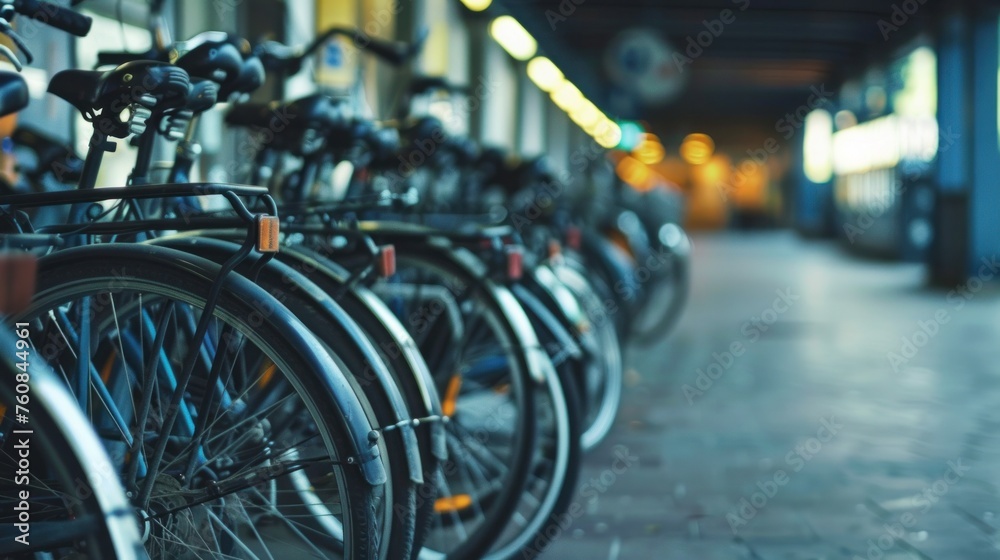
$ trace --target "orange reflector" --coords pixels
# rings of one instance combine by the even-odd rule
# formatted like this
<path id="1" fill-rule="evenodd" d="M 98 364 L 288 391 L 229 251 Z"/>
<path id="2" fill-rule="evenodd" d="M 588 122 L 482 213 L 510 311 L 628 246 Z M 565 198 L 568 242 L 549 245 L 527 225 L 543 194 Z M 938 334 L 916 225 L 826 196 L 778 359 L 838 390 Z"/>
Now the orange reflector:
<path id="1" fill-rule="evenodd" d="M 574 250 L 579 250 L 582 245 L 582 233 L 580 229 L 574 226 L 570 226 L 566 232 L 566 240 L 567 246 Z"/>
<path id="2" fill-rule="evenodd" d="M 280 225 L 279 220 L 276 216 L 258 215 L 257 220 L 258 237 L 256 247 L 260 253 L 276 253 L 279 249 L 279 237 Z"/>
<path id="3" fill-rule="evenodd" d="M 7 407 L 5 405 L 1 404 L 0 405 L 0 419 L 4 418 L 6 414 Z"/>
<path id="4" fill-rule="evenodd" d="M 257 384 L 259 387 L 263 388 L 268 386 L 272 380 L 276 372 L 277 366 L 272 362 L 264 370 Z"/>
<path id="5" fill-rule="evenodd" d="M 454 375 L 449 381 L 449 382 L 442 405 L 442 411 L 444 415 L 450 417 L 454 415 L 457 407 L 457 400 L 462 383 L 462 377 L 459 375 Z"/>
<path id="6" fill-rule="evenodd" d="M 34 255 L 27 253 L 6 253 L 0 255 L 0 314 L 15 315 L 27 308 L 30 303 L 35 290 L 37 271 L 37 259 Z"/>
<path id="7" fill-rule="evenodd" d="M 386 245 L 380 247 L 378 258 L 378 269 L 380 277 L 387 278 L 393 276 L 396 271 L 396 255 L 394 245 Z"/>
<path id="8" fill-rule="evenodd" d="M 517 280 L 521 278 L 523 274 L 523 253 L 520 247 L 512 247 L 507 249 L 507 275 L 509 280 Z"/>
<path id="9" fill-rule="evenodd" d="M 106 384 L 109 382 L 112 370 L 115 360 L 117 356 L 117 350 L 113 349 L 109 355 L 108 358 L 102 368 L 100 375 L 101 380 Z"/>
<path id="10" fill-rule="evenodd" d="M 472 504 L 472 499 L 470 495 L 464 494 L 460 494 L 455 496 L 438 498 L 435 502 L 435 512 L 440 513 L 453 512 L 469 508 Z"/>

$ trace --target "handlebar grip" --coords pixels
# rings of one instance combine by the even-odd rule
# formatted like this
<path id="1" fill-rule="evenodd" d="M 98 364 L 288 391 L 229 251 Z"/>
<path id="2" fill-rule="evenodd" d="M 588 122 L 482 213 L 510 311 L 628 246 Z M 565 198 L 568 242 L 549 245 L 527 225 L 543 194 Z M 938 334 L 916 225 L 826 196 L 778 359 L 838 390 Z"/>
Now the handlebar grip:
<path id="1" fill-rule="evenodd" d="M 368 50 L 380 58 L 395 66 L 401 65 L 408 61 L 411 55 L 408 48 L 400 45 L 396 43 L 392 43 L 369 38 L 366 42 L 364 39 L 355 41 L 359 48 Z"/>
<path id="2" fill-rule="evenodd" d="M 77 36 L 84 37 L 89 33 L 92 23 L 92 18 L 55 4 L 41 0 L 16 0 L 13 4 L 14 10 L 19 14 Z"/>

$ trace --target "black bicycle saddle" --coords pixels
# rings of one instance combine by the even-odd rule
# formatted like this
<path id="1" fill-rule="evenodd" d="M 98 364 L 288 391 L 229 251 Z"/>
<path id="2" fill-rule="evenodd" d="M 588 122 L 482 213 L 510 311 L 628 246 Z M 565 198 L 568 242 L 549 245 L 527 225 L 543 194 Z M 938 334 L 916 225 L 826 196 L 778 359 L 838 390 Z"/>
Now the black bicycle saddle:
<path id="1" fill-rule="evenodd" d="M 23 109 L 28 105 L 29 99 L 29 94 L 27 85 L 23 77 L 16 73 L 12 72 L 0 72 L 0 116 L 5 116 L 19 111 Z"/>
<path id="2" fill-rule="evenodd" d="M 174 64 L 187 72 L 191 78 L 199 78 L 213 81 L 221 86 L 226 86 L 238 79 L 243 66 L 243 57 L 238 48 L 229 41 L 228 35 L 216 32 L 205 32 L 185 42 L 185 47 L 190 49 L 175 60 Z"/>
<path id="3" fill-rule="evenodd" d="M 234 94 L 249 94 L 261 87 L 265 79 L 265 73 L 263 65 L 260 59 L 252 55 L 244 60 L 239 73 L 236 79 L 221 87 L 219 95 L 220 99 L 227 99 Z"/>
<path id="4" fill-rule="evenodd" d="M 125 63 L 108 72 L 80 70 L 64 70 L 53 76 L 48 87 L 49 92 L 69 102 L 91 120 L 100 113 L 100 130 L 110 136 L 124 138 L 130 134 L 129 124 L 132 116 L 126 109 L 138 104 L 152 111 L 162 111 L 182 107 L 186 103 L 190 87 L 189 75 L 181 68 L 157 61 L 142 60 Z"/>
<path id="5" fill-rule="evenodd" d="M 317 93 L 286 104 L 243 104 L 233 107 L 226 116 L 226 123 L 232 126 L 248 128 L 267 132 L 265 141 L 269 147 L 279 150 L 286 150 L 295 155 L 303 155 L 315 152 L 320 147 L 325 136 L 341 122 L 340 113 L 327 95 Z"/>

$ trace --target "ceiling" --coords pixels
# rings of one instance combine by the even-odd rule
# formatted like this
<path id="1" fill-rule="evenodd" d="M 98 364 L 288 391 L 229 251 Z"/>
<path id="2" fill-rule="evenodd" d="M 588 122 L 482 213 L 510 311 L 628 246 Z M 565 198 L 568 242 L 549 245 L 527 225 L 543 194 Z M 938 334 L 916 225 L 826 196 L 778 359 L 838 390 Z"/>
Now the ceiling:
<path id="1" fill-rule="evenodd" d="M 892 22 L 893 4 L 902 6 L 905 0 L 505 0 L 502 5 L 536 36 L 540 46 L 586 92 L 606 107 L 614 97 L 604 70 L 604 52 L 618 34 L 638 26 L 657 31 L 676 49 L 683 52 L 689 39 L 706 29 L 703 21 L 719 20 L 724 10 L 732 10 L 731 20 L 705 50 L 685 68 L 687 83 L 682 93 L 673 101 L 660 107 L 644 107 L 639 116 L 659 127 L 680 122 L 704 123 L 715 122 L 772 123 L 787 111 L 803 104 L 810 97 L 810 88 L 826 84 L 828 88 L 865 68 L 871 61 L 886 58 L 923 29 L 934 16 L 936 0 L 908 0 L 907 9 L 919 6 L 906 22 L 885 38 L 878 21 Z"/>

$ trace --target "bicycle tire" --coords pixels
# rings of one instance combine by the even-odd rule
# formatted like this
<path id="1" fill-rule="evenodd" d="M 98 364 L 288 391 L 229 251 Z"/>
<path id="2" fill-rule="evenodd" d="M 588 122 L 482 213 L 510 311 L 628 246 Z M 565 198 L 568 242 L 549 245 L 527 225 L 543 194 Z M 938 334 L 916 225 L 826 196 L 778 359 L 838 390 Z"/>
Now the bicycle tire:
<path id="1" fill-rule="evenodd" d="M 245 278 L 231 274 L 226 277 L 215 313 L 224 323 L 238 325 L 240 333 L 268 355 L 289 384 L 316 425 L 326 451 L 332 459 L 331 472 L 335 472 L 343 507 L 345 533 L 349 535 L 343 551 L 344 557 L 353 560 L 373 560 L 379 557 L 378 527 L 374 512 L 382 490 L 381 485 L 366 479 L 365 468 L 369 460 L 351 463 L 348 459 L 358 455 L 359 443 L 368 437 L 357 428 L 359 403 L 344 410 L 344 402 L 357 402 L 357 396 L 345 394 L 350 388 L 329 356 L 315 351 L 322 345 L 279 304 Z M 220 268 L 214 263 L 179 251 L 146 245 L 120 244 L 67 249 L 39 260 L 38 288 L 33 305 L 20 317 L 31 317 L 81 294 L 106 292 L 122 286 L 172 298 L 191 306 L 203 305 Z M 252 319 L 264 305 L 276 311 L 265 321 Z"/>

